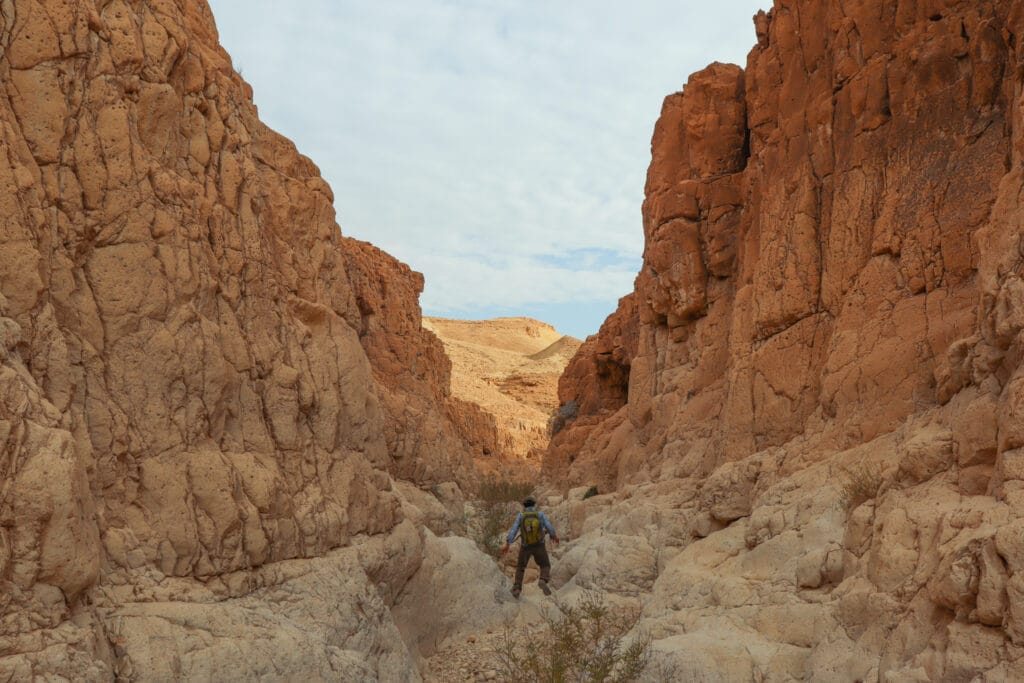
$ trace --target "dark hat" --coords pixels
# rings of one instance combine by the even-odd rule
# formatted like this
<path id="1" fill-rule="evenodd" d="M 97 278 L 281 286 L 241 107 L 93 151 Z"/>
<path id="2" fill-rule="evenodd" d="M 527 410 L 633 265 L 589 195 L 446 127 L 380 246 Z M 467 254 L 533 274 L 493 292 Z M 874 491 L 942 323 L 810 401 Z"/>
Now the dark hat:
<path id="1" fill-rule="evenodd" d="M 535 506 L 536 502 L 535 498 L 531 495 L 526 497 L 523 501 L 523 506 L 528 507 Z"/>

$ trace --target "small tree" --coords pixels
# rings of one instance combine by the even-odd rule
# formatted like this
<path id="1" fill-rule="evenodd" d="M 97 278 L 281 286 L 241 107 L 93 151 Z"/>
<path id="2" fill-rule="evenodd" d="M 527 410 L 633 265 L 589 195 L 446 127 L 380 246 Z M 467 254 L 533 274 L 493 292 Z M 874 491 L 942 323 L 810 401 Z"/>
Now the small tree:
<path id="1" fill-rule="evenodd" d="M 588 591 L 573 605 L 554 600 L 555 609 L 543 610 L 544 624 L 539 631 L 516 636 L 506 626 L 504 642 L 498 654 L 502 668 L 503 679 L 508 683 L 527 681 L 542 683 L 592 682 L 597 683 L 626 683 L 637 681 L 647 667 L 651 641 L 647 634 L 640 634 L 625 643 L 625 636 L 638 624 L 640 608 L 612 609 L 600 594 Z"/>

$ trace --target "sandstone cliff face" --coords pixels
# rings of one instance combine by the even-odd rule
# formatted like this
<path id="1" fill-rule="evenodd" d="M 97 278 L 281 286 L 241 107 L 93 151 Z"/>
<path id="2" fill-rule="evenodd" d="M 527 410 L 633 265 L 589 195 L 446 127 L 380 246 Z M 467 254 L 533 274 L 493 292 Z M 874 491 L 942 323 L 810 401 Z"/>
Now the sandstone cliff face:
<path id="1" fill-rule="evenodd" d="M 809 431 L 825 431 L 836 447 L 855 445 L 892 430 L 910 415 L 944 403 L 966 383 L 961 368 L 972 335 L 983 330 L 1005 278 L 1007 253 L 988 238 L 1013 211 L 1006 199 L 1015 170 L 1017 59 L 1014 43 L 1015 2 L 935 2 L 890 4 L 880 10 L 870 3 L 784 2 L 756 18 L 759 39 L 745 70 L 717 63 L 691 77 L 683 93 L 668 96 L 655 130 L 643 212 L 646 248 L 634 299 L 628 298 L 577 363 L 613 362 L 629 371 L 628 416 L 636 439 L 649 455 L 668 451 L 696 453 L 704 468 L 786 442 Z M 562 401 L 575 400 L 593 415 L 608 388 L 575 382 L 562 389 Z M 630 341 L 616 341 L 626 328 Z M 1002 335 L 1000 353 L 1010 344 Z"/>
<path id="2" fill-rule="evenodd" d="M 18 0 L 0 5 L 0 436 L 0 677 L 63 676 L 73 679 L 276 676 L 417 678 L 414 665 L 386 608 L 421 562 L 421 531 L 404 519 L 389 474 L 447 478 L 469 454 L 437 400 L 448 371 L 438 343 L 418 331 L 417 278 L 404 268 L 393 291 L 370 294 L 373 270 L 403 268 L 368 247 L 341 243 L 329 189 L 312 163 L 259 121 L 250 93 L 219 44 L 207 3 L 173 1 Z M 424 442 L 445 444 L 451 462 L 433 466 L 405 429 L 417 429 L 400 402 L 425 415 Z"/>
<path id="3" fill-rule="evenodd" d="M 438 337 L 425 327 L 417 299 L 423 288 L 423 276 L 370 244 L 345 238 L 341 245 L 347 271 L 352 282 L 360 315 L 358 331 L 379 386 L 385 414 L 385 441 L 394 461 L 390 468 L 394 476 L 427 485 L 456 480 L 466 491 L 475 489 L 481 471 L 500 466 L 501 440 L 495 418 L 473 402 L 454 395 L 452 391 L 452 363 Z"/>
<path id="4" fill-rule="evenodd" d="M 604 433 L 614 424 L 622 424 L 625 414 L 623 409 L 627 402 L 632 362 L 637 352 L 639 337 L 639 330 L 635 294 L 630 294 L 620 300 L 618 309 L 604 322 L 597 335 L 589 337 L 570 361 L 558 383 L 559 414 L 562 419 L 554 431 L 544 461 L 544 468 L 547 475 L 557 481 L 566 479 L 569 468 L 579 454 L 585 451 L 585 440 L 598 425 Z M 601 476 L 602 484 L 608 479 Z"/>
<path id="5" fill-rule="evenodd" d="M 645 258 L 634 292 L 569 366 L 559 397 L 581 406 L 580 416 L 553 439 L 545 467 L 563 486 L 594 484 L 617 493 L 562 503 L 558 513 L 578 539 L 562 564 L 560 583 L 640 596 L 657 651 L 684 675 L 744 680 L 1015 680 L 1021 678 L 1021 515 L 1022 291 L 1022 83 L 1024 7 L 1020 2 L 936 0 L 890 3 L 776 0 L 772 12 L 755 17 L 758 39 L 745 68 L 716 64 L 691 77 L 683 93 L 668 96 L 654 133 L 644 208 Z"/>

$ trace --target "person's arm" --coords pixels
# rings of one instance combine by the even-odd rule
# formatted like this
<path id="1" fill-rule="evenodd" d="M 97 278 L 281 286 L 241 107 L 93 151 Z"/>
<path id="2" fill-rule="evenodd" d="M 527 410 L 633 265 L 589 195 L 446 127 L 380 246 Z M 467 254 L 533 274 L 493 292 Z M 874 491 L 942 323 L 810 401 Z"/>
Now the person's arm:
<path id="1" fill-rule="evenodd" d="M 540 512 L 540 519 L 543 526 L 546 530 L 550 536 L 553 542 L 557 544 L 560 542 L 557 534 L 555 530 L 548 520 L 547 516 L 544 512 Z"/>
<path id="2" fill-rule="evenodd" d="M 508 552 L 510 544 L 514 541 L 517 533 L 518 533 L 521 522 L 522 513 L 518 513 L 513 525 L 507 535 L 506 543 L 502 549 L 502 553 Z"/>

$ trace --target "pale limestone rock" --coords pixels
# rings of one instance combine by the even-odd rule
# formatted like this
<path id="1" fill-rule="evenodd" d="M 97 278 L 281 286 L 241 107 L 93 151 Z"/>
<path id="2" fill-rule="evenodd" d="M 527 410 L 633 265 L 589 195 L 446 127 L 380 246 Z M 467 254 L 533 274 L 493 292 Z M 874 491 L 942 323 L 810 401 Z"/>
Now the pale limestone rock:
<path id="1" fill-rule="evenodd" d="M 618 534 L 601 534 L 596 538 L 588 538 L 565 552 L 553 566 L 552 579 L 555 586 L 570 584 L 584 589 L 603 591 L 620 595 L 635 596 L 650 590 L 657 575 L 657 559 L 655 550 L 644 537 L 630 536 Z"/>
<path id="2" fill-rule="evenodd" d="M 1004 637 L 999 629 L 953 622 L 948 626 L 948 648 L 945 654 L 943 677 L 947 680 L 971 680 L 996 668 L 1002 658 L 1004 643 Z"/>
<path id="3" fill-rule="evenodd" d="M 706 508 L 714 519 L 727 523 L 739 518 L 748 516 L 751 512 L 753 490 L 760 470 L 760 460 L 752 458 L 738 463 L 729 463 L 718 469 L 706 479 L 701 489 L 701 506 Z"/>
<path id="4" fill-rule="evenodd" d="M 897 487 L 880 487 L 878 498 L 851 510 L 844 506 L 841 485 L 822 485 L 844 463 L 857 462 L 868 453 L 883 453 L 893 478 L 909 454 L 950 454 L 949 432 L 934 428 L 948 417 L 939 408 L 892 433 L 849 451 L 837 451 L 803 467 L 776 466 L 807 456 L 800 442 L 770 453 L 771 471 L 764 471 L 765 453 L 727 467 L 707 481 L 730 480 L 736 472 L 760 470 L 761 476 L 749 486 L 750 513 L 697 539 L 688 533 L 697 518 L 723 499 L 685 493 L 693 485 L 682 479 L 627 487 L 587 521 L 589 530 L 571 542 L 555 563 L 556 583 L 571 588 L 587 584 L 616 598 L 637 597 L 643 604 L 642 628 L 655 639 L 655 663 L 677 663 L 685 678 L 712 680 L 726 671 L 737 680 L 925 680 L 966 679 L 997 680 L 1011 663 L 1007 648 L 1019 635 L 1021 597 L 1012 572 L 1016 509 L 987 496 L 963 497 L 944 472 L 905 480 Z M 678 538 L 680 545 L 655 562 L 653 586 L 629 580 L 643 564 L 635 560 L 633 549 L 657 539 Z M 565 501 L 553 516 L 578 505 Z M 743 645 L 741 649 L 722 651 L 723 643 Z M 655 667 L 649 675 L 655 681 L 662 670 Z M 618 557 L 606 549 L 619 546 Z"/>
<path id="5" fill-rule="evenodd" d="M 938 425 L 932 425 L 916 433 L 902 445 L 898 476 L 901 482 L 912 484 L 921 483 L 942 472 L 946 471 L 955 460 L 955 445 L 953 435 L 950 430 Z"/>
<path id="6" fill-rule="evenodd" d="M 427 658 L 451 640 L 464 639 L 468 635 L 491 629 L 500 629 L 506 617 L 506 606 L 514 600 L 509 592 L 510 584 L 490 558 L 480 552 L 469 539 L 456 537 L 437 538 L 429 530 L 425 534 L 423 562 L 404 588 L 392 610 L 397 625 L 410 649 Z"/>
<path id="7" fill-rule="evenodd" d="M 203 680 L 254 680 L 284 677 L 301 677 L 308 680 L 348 680 L 419 681 L 415 660 L 403 643 L 382 596 L 361 565 L 359 548 L 346 548 L 313 560 L 295 560 L 272 564 L 244 579 L 239 594 L 223 593 L 189 581 L 177 588 L 175 601 L 127 603 L 114 609 L 106 619 L 111 641 L 125 653 L 117 661 L 116 675 L 139 680 L 165 680 L 185 677 Z"/>
<path id="8" fill-rule="evenodd" d="M 749 653 L 743 643 L 725 640 L 713 634 L 699 633 L 673 636 L 655 641 L 652 646 L 653 651 L 654 671 L 648 673 L 647 681 L 654 683 L 665 680 L 664 672 L 670 673 L 671 680 L 690 682 L 724 683 L 753 680 L 753 664 Z"/>
<path id="9" fill-rule="evenodd" d="M 454 533 L 465 534 L 466 522 L 464 515 L 462 494 L 458 486 L 452 482 L 434 486 L 431 490 L 436 490 L 437 494 L 423 490 L 411 482 L 399 481 L 395 483 L 395 491 L 400 496 L 405 516 L 418 524 L 426 527 L 436 535 L 442 536 Z"/>

